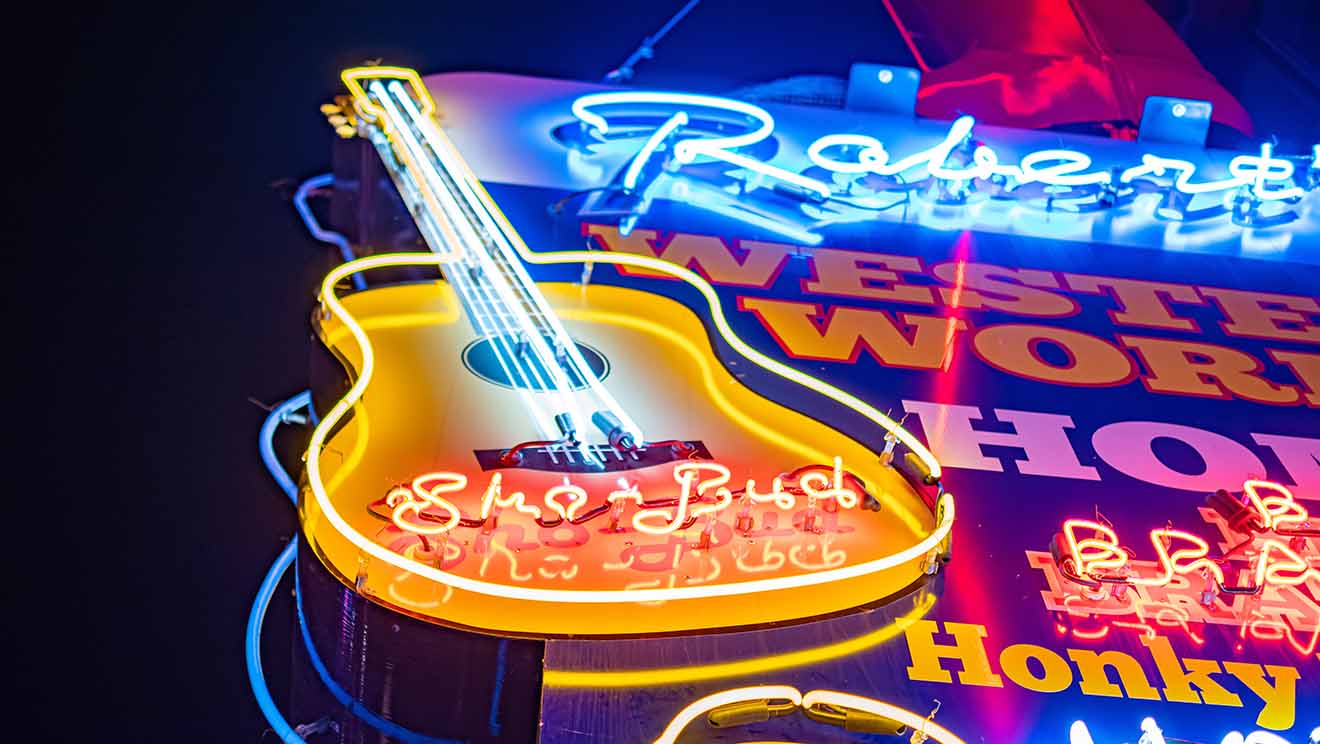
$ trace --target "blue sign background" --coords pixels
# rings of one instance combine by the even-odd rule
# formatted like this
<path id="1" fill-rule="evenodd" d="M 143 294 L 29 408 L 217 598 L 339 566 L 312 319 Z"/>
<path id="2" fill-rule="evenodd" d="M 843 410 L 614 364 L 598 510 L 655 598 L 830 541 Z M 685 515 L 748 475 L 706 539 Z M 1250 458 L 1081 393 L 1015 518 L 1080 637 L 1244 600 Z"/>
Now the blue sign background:
<path id="1" fill-rule="evenodd" d="M 752 313 L 736 311 L 738 297 L 764 297 L 896 311 L 940 314 L 944 309 L 805 293 L 812 249 L 804 247 L 767 289 L 717 286 L 737 333 L 766 353 L 809 370 L 881 408 L 902 412 L 902 400 L 935 401 L 979 408 L 984 418 L 976 427 L 1008 433 L 1012 427 L 994 421 L 992 408 L 1068 415 L 1076 426 L 1067 433 L 1082 465 L 1097 468 L 1101 479 L 1092 481 L 1019 474 L 1014 464 L 1022 450 L 987 446 L 981 452 L 1006 464 L 1002 473 L 950 468 L 943 482 L 959 498 L 953 561 L 945 571 L 942 594 L 925 619 L 986 626 L 985 646 L 992 669 L 1002 674 L 999 652 L 1014 644 L 1036 644 L 1067 658 L 1067 649 L 1119 650 L 1139 660 L 1157 690 L 1163 681 L 1134 632 L 1112 632 L 1099 643 L 1061 636 L 1039 595 L 1047 587 L 1041 572 L 1030 567 L 1025 551 L 1044 551 L 1066 517 L 1089 517 L 1098 507 L 1140 552 L 1147 531 L 1167 523 L 1215 538 L 1196 512 L 1206 494 L 1156 486 L 1127 476 L 1095 454 L 1090 433 L 1118 421 L 1155 421 L 1213 431 L 1246 446 L 1265 464 L 1267 477 L 1289 484 L 1288 474 L 1268 449 L 1253 442 L 1251 433 L 1320 438 L 1320 418 L 1312 408 L 1150 393 L 1136 380 L 1112 388 L 1081 388 L 1038 382 L 994 369 L 972 354 L 964 333 L 947 371 L 916 371 L 887 367 L 865 352 L 854 362 L 806 362 L 790 358 Z M 1242 700 L 1241 707 L 1081 694 L 1075 665 L 1067 688 L 1053 693 L 1028 691 L 1005 678 L 1003 687 L 910 681 L 904 670 L 913 662 L 902 635 L 865 652 L 822 665 L 667 689 L 597 691 L 547 688 L 544 695 L 544 732 L 571 728 L 592 700 L 623 706 L 653 737 L 684 704 L 715 690 L 749 684 L 791 684 L 802 690 L 839 689 L 926 711 L 936 698 L 943 702 L 937 720 L 970 742 L 1066 742 L 1071 722 L 1086 720 L 1097 743 L 1136 741 L 1141 719 L 1153 715 L 1169 737 L 1217 743 L 1229 730 L 1254 731 L 1262 701 L 1241 683 L 1223 673 L 1215 677 Z M 953 259 L 1025 268 L 1313 296 L 1320 274 L 1315 266 L 990 234 L 932 230 L 910 225 L 870 222 L 828 232 L 823 246 L 919 257 L 925 266 Z M 975 328 L 1005 322 L 1073 328 L 1111 341 L 1116 333 L 1187 339 L 1233 347 L 1265 361 L 1275 382 L 1290 382 L 1265 353 L 1266 348 L 1315 352 L 1314 345 L 1246 339 L 1221 333 L 1216 306 L 1176 305 L 1176 313 L 1196 320 L 1202 333 L 1192 334 L 1116 326 L 1106 314 L 1115 307 L 1110 296 L 1071 293 L 1082 309 L 1076 316 L 1050 319 L 981 310 L 958 311 Z M 1293 667 L 1301 673 L 1296 689 L 1296 724 L 1283 735 L 1298 743 L 1320 722 L 1320 691 L 1315 656 L 1306 659 L 1276 643 L 1249 641 L 1238 651 L 1236 627 L 1205 625 L 1206 643 L 1198 647 L 1176 632 L 1167 633 L 1177 656 Z M 585 238 L 571 207 L 558 219 L 546 219 L 545 205 L 561 199 L 563 192 L 515 186 L 491 186 L 492 194 L 534 250 L 577 249 Z M 693 213 L 657 211 L 636 227 L 736 239 L 777 240 L 738 223 Z M 693 291 L 675 281 L 621 276 L 610 267 L 597 266 L 591 281 L 641 287 L 698 307 Z M 1192 449 L 1173 444 L 1156 452 L 1169 467 L 1194 475 L 1205 466 Z M 764 728 L 764 734 L 804 741 L 834 741 L 798 727 L 784 720 Z M 655 639 L 628 655 L 665 654 L 665 645 L 686 643 L 683 639 Z M 570 642 L 552 642 L 548 660 L 575 653 Z M 578 280 L 578 271 L 558 268 L 537 278 Z M 923 438 L 927 435 L 912 417 L 907 423 Z M 953 637 L 938 633 L 936 643 L 953 644 Z M 941 666 L 957 672 L 960 664 L 946 660 Z"/>

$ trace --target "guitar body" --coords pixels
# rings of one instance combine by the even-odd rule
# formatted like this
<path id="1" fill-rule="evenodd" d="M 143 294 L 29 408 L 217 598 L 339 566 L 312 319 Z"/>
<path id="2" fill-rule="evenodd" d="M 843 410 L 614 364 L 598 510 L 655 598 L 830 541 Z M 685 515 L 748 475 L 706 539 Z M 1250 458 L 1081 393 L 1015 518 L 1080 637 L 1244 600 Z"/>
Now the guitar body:
<path id="1" fill-rule="evenodd" d="M 605 452 L 592 466 L 546 447 L 529 447 L 501 462 L 498 458 L 516 445 L 541 439 L 528 407 L 557 413 L 558 398 L 534 385 L 509 384 L 489 363 L 481 337 L 449 283 L 435 281 L 386 286 L 348 295 L 341 302 L 369 338 L 374 361 L 369 386 L 321 451 L 319 474 L 332 508 L 358 535 L 388 549 L 398 560 L 367 554 L 325 515 L 319 500 L 303 497 L 303 520 L 310 544 L 331 572 L 384 606 L 428 621 L 501 634 L 532 636 L 657 634 L 778 623 L 837 613 L 897 594 L 922 577 L 922 556 L 852 577 L 839 573 L 915 545 L 937 525 L 919 485 L 882 462 L 874 451 L 811 417 L 764 397 L 740 381 L 738 369 L 753 367 L 745 358 L 723 363 L 712 350 L 707 327 L 687 306 L 656 294 L 605 285 L 538 284 L 547 302 L 622 406 L 645 427 L 647 441 L 678 440 L 683 446 L 649 448 L 644 458 Z M 365 351 L 337 316 L 317 320 L 318 335 L 344 366 L 346 384 L 362 372 Z M 791 476 L 807 467 L 820 485 L 842 485 L 858 495 L 857 505 L 808 497 Z M 414 480 L 437 473 L 419 487 L 449 483 L 442 496 L 463 521 L 440 533 L 453 514 L 415 495 Z M 751 503 L 744 495 L 747 480 L 766 493 L 776 476 L 783 476 L 792 494 Z M 834 403 L 802 386 L 801 404 L 827 418 Z M 633 599 L 631 591 L 672 589 L 664 599 Z M 545 493 L 568 483 L 581 490 L 554 493 L 548 504 Z M 686 465 L 690 500 L 680 505 Z M 490 496 L 492 479 L 498 474 L 498 499 Z M 419 537 L 408 525 L 433 532 Z"/>

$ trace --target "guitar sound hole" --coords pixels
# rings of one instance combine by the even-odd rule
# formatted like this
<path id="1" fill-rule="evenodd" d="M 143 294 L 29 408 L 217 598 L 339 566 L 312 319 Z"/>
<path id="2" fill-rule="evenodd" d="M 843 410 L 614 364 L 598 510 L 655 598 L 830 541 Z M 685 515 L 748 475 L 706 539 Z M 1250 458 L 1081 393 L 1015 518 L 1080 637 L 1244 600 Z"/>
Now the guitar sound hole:
<path id="1" fill-rule="evenodd" d="M 518 338 L 509 335 L 477 339 L 464 349 L 462 359 L 467 369 L 480 378 L 506 388 L 520 388 L 539 391 L 550 389 L 551 376 L 530 345 L 524 342 L 521 346 Z M 590 370 L 599 379 L 604 379 L 610 372 L 609 361 L 599 352 L 585 344 L 575 343 Z M 587 386 L 573 368 L 570 360 L 564 359 L 560 366 L 575 391 Z M 550 337 L 545 337 L 546 347 L 553 351 L 554 344 Z"/>

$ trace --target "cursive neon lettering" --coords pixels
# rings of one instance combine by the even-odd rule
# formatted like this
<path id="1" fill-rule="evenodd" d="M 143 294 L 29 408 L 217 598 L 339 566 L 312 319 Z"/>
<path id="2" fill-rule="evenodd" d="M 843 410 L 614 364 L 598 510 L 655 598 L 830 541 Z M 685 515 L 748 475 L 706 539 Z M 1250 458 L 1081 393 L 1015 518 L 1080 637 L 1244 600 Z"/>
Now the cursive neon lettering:
<path id="1" fill-rule="evenodd" d="M 805 149 L 806 158 L 814 165 L 832 173 L 851 175 L 909 176 L 920 168 L 930 177 L 954 181 L 967 181 L 998 176 L 1012 179 L 1011 187 L 1032 183 L 1070 187 L 1113 183 L 1115 169 L 1094 170 L 1090 155 L 1071 149 L 1049 148 L 1026 153 L 1015 163 L 1004 162 L 995 148 L 978 143 L 968 163 L 949 163 L 954 150 L 970 140 L 976 120 L 966 115 L 954 121 L 939 143 L 895 160 L 881 140 L 863 133 L 830 133 L 816 139 Z M 633 190 L 642 167 L 664 140 L 681 132 L 700 109 L 737 113 L 751 120 L 752 126 L 742 134 L 726 136 L 691 136 L 678 139 L 672 147 L 676 162 L 687 165 L 702 157 L 720 160 L 753 173 L 789 183 L 828 199 L 837 195 L 831 185 L 733 151 L 759 142 L 771 136 L 776 125 L 771 114 L 756 105 L 715 96 L 632 91 L 590 94 L 575 99 L 570 109 L 583 124 L 603 134 L 609 131 L 608 119 L 600 110 L 621 107 L 633 112 L 639 107 L 679 108 L 654 131 L 630 163 L 624 179 L 624 189 Z M 1194 182 L 1199 167 L 1190 161 L 1144 152 L 1136 165 L 1117 169 L 1119 183 L 1127 184 L 1139 178 L 1172 177 L 1172 187 L 1189 195 L 1223 193 L 1246 187 L 1260 201 L 1294 200 L 1304 196 L 1306 189 L 1290 184 L 1295 167 L 1291 160 L 1274 156 L 1272 143 L 1261 143 L 1259 153 L 1235 155 L 1228 164 L 1228 178 Z M 1312 170 L 1320 160 L 1320 144 L 1312 152 Z"/>

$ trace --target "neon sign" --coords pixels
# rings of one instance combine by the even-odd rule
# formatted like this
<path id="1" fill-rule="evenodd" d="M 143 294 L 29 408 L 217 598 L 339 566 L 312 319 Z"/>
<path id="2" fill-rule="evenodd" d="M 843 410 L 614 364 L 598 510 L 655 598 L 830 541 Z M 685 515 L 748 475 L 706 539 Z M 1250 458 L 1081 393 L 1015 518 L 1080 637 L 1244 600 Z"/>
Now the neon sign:
<path id="1" fill-rule="evenodd" d="M 946 555 L 955 512 L 952 496 L 942 490 L 928 502 L 936 517 L 934 529 L 913 544 L 872 559 L 806 573 L 728 582 L 617 589 L 544 588 L 459 574 L 409 557 L 361 533 L 334 505 L 322 476 L 321 456 L 331 434 L 360 401 L 373 379 L 376 360 L 371 340 L 338 296 L 337 283 L 370 269 L 403 266 L 443 266 L 462 259 L 462 253 L 483 250 L 480 245 L 458 242 L 458 250 L 434 254 L 390 254 L 367 257 L 334 268 L 323 280 L 319 297 L 328 322 L 338 323 L 360 350 L 361 363 L 350 389 L 335 403 L 314 429 L 306 453 L 309 499 L 318 521 L 360 551 L 360 560 L 374 559 L 444 586 L 497 598 L 571 604 L 632 603 L 724 597 L 820 585 L 857 578 Z M 734 351 L 771 374 L 805 386 L 853 410 L 895 436 L 923 466 L 930 484 L 938 484 L 940 465 L 920 441 L 875 407 L 810 375 L 770 358 L 735 335 L 715 290 L 696 273 L 660 259 L 589 251 L 535 253 L 524 244 L 429 114 L 435 107 L 415 71 L 399 68 L 374 67 L 348 70 L 342 75 L 354 96 L 362 121 L 379 129 L 376 136 L 409 139 L 402 176 L 417 183 L 426 210 L 440 222 L 446 212 L 427 184 L 444 182 L 439 169 L 459 185 L 459 193 L 448 196 L 469 200 L 473 209 L 489 217 L 491 229 L 507 240 L 511 258 L 534 264 L 625 264 L 668 274 L 691 284 L 707 302 L 712 327 Z M 453 517 L 453 494 L 467 486 L 454 473 L 437 473 L 388 494 L 392 518 L 415 528 L 426 510 L 434 509 L 446 516 L 435 526 L 448 525 Z M 407 81 L 417 99 L 401 107 L 384 107 L 373 101 L 367 89 L 398 91 L 402 86 L 377 86 L 379 80 Z M 505 502 L 529 516 L 542 508 L 512 494 L 505 496 L 488 485 L 484 499 L 493 511 Z M 405 127 L 417 129 L 435 152 L 448 153 L 443 161 L 428 157 Z M 571 490 L 556 492 L 551 499 L 568 515 L 574 494 Z M 492 555 L 517 556 L 507 545 L 512 534 L 506 532 L 504 548 L 489 538 Z M 824 495 L 835 488 L 833 476 L 808 482 Z M 656 518 L 641 523 L 660 527 Z"/>
<path id="2" fill-rule="evenodd" d="M 1220 744 L 1291 744 L 1279 734 L 1258 730 L 1245 735 L 1237 731 L 1231 731 L 1222 738 Z M 1153 718 L 1147 717 L 1140 724 L 1141 736 L 1136 744 L 1166 744 L 1171 740 L 1166 738 L 1163 731 Z M 1095 744 L 1087 724 L 1079 720 L 1072 724 L 1069 731 L 1069 744 Z M 1306 744 L 1320 744 L 1320 727 L 1316 727 L 1310 734 Z M 1180 738 L 1171 741 L 1182 741 Z"/>
<path id="3" fill-rule="evenodd" d="M 1159 219 L 1189 220 L 1232 213 L 1234 224 L 1268 228 L 1297 216 L 1281 208 L 1264 217 L 1255 212 L 1261 203 L 1298 201 L 1320 184 L 1320 144 L 1305 158 L 1276 156 L 1270 143 L 1262 143 L 1258 153 L 1235 155 L 1228 164 L 1228 177 L 1198 181 L 1199 165 L 1187 160 L 1144 152 L 1135 164 L 1097 169 L 1090 154 L 1071 149 L 1049 148 L 1026 153 L 1014 162 L 1005 159 L 997 149 L 974 139 L 975 119 L 966 115 L 955 120 L 937 144 L 900 156 L 893 155 L 879 138 L 859 133 L 834 133 L 819 137 L 805 148 L 808 162 L 832 176 L 829 182 L 751 157 L 738 151 L 769 139 L 776 127 L 772 114 L 755 104 L 713 96 L 637 91 L 592 93 L 575 99 L 570 109 L 586 132 L 600 141 L 612 133 L 611 113 L 634 128 L 638 112 L 658 109 L 667 115 L 628 162 L 621 185 L 624 193 L 644 193 L 637 210 L 646 211 L 650 196 L 639 185 L 644 171 L 665 147 L 673 172 L 698 162 L 720 161 L 746 172 L 743 191 L 752 191 L 767 180 L 801 196 L 806 205 L 826 203 L 872 209 L 893 205 L 896 201 L 856 196 L 855 189 L 863 176 L 881 176 L 898 181 L 878 190 L 908 193 L 928 181 L 938 186 L 937 203 L 965 204 L 970 190 L 986 192 L 994 198 L 1042 201 L 1041 195 L 1021 188 L 1035 184 L 1064 192 L 1044 199 L 1046 210 L 1083 211 L 1121 206 L 1139 191 L 1175 193 L 1187 200 L 1197 196 L 1221 197 L 1217 206 L 1191 212 L 1155 211 Z M 727 135 L 729 116 L 744 120 L 745 132 Z M 697 126 L 699 111 L 720 122 L 720 126 Z M 1092 202 L 1091 206 L 1067 205 L 1084 196 Z M 722 210 L 730 217 L 741 218 L 737 210 Z M 1299 162 L 1306 170 L 1295 178 Z M 635 215 L 623 219 L 630 228 Z"/>
<path id="4" fill-rule="evenodd" d="M 1068 519 L 1052 543 L 1050 562 L 1066 580 L 1083 588 L 1083 595 L 1063 594 L 1055 607 L 1070 617 L 1134 615 L 1136 621 L 1116 620 L 1093 629 L 1073 627 L 1073 634 L 1082 639 L 1105 638 L 1111 626 L 1133 628 L 1153 638 L 1158 627 L 1179 628 L 1197 645 L 1205 640 L 1191 629 L 1192 611 L 1202 611 L 1201 622 L 1237 625 L 1239 638 L 1286 642 L 1298 655 L 1311 656 L 1320 644 L 1320 598 L 1302 591 L 1320 576 L 1308 558 L 1320 529 L 1310 526 L 1310 514 L 1282 484 L 1251 479 L 1244 483 L 1241 498 L 1220 490 L 1210 496 L 1204 513 L 1219 523 L 1229 546 L 1212 558 L 1209 542 L 1197 535 L 1170 527 L 1151 529 L 1148 537 L 1156 559 L 1152 562 L 1136 562 L 1134 551 L 1123 545 L 1113 527 L 1096 519 Z M 1225 574 L 1229 566 L 1244 564 L 1237 581 L 1229 583 Z M 1299 638 L 1298 623 L 1310 625 L 1310 639 Z M 1267 592 L 1271 595 L 1269 613 L 1257 600 Z M 1059 623 L 1059 632 L 1068 632 L 1068 627 Z M 1226 608 L 1220 597 L 1230 598 Z M 1180 600 L 1182 592 L 1194 595 Z"/>
<path id="5" fill-rule="evenodd" d="M 366 269 L 400 266 L 435 266 L 453 259 L 449 256 L 430 254 L 385 254 L 364 258 L 334 268 L 323 281 L 320 295 L 330 315 L 342 323 L 363 351 L 362 367 L 351 389 L 322 419 L 313 432 L 307 453 L 308 483 L 313 499 L 329 524 L 365 554 L 429 580 L 463 590 L 504 598 L 560 603 L 651 602 L 729 596 L 825 584 L 875 573 L 923 559 L 946 548 L 955 514 L 952 495 L 942 491 L 935 505 L 939 523 L 929 535 L 909 547 L 873 560 L 797 575 L 687 586 L 623 589 L 552 589 L 518 585 L 464 576 L 415 560 L 369 538 L 350 525 L 332 503 L 321 476 L 319 460 L 327 437 L 365 392 L 373 376 L 374 355 L 369 337 L 339 300 L 336 284 Z M 391 490 L 394 509 L 411 502 L 398 515 L 405 521 L 432 505 L 449 514 L 442 501 L 450 503 L 447 495 L 467 485 L 450 474 L 438 474 L 434 479 L 423 475 L 417 489 Z M 701 289 L 705 282 L 688 270 L 661 260 L 629 255 L 571 252 L 562 255 L 564 263 L 577 263 L 584 260 L 631 264 L 679 276 Z M 887 422 L 897 439 L 914 450 L 923 461 L 938 464 L 911 434 L 865 403 L 857 401 L 853 408 L 877 423 Z M 843 402 L 856 399 L 784 364 L 782 373 L 767 357 L 769 371 L 790 377 Z M 716 325 L 734 348 L 744 347 L 753 353 L 747 356 L 760 365 L 759 354 L 733 334 L 709 285 L 702 292 L 714 306 Z M 490 497 L 492 508 L 504 500 L 520 512 L 539 508 L 501 493 Z M 821 482 L 815 487 L 827 493 L 834 487 Z M 562 254 L 548 254 L 540 260 L 559 258 Z"/>
<path id="6" fill-rule="evenodd" d="M 319 460 L 327 436 L 370 385 L 375 362 L 370 340 L 337 296 L 337 283 L 363 270 L 391 266 L 441 265 L 454 257 L 416 253 L 367 257 L 331 270 L 322 283 L 322 299 L 331 316 L 341 322 L 363 350 L 363 364 L 355 383 L 314 429 L 308 452 L 308 483 L 313 498 L 328 523 L 366 554 L 424 579 L 479 594 L 552 603 L 636 603 L 731 596 L 825 584 L 872 574 L 926 558 L 934 551 L 944 550 L 954 518 L 953 497 L 943 491 L 936 503 L 939 524 L 923 540 L 876 559 L 804 573 L 722 583 L 700 583 L 687 586 L 634 587 L 621 590 L 574 590 L 570 588 L 544 588 L 455 574 L 363 536 L 335 508 L 322 481 Z M 391 489 L 386 498 L 399 519 L 409 525 L 425 524 L 420 514 L 430 508 L 447 515 L 438 525 L 449 525 L 451 497 L 467 485 L 465 477 L 443 473 L 420 476 L 406 487 Z M 565 264 L 585 260 L 633 264 L 686 278 L 701 290 L 703 282 L 684 268 L 656 259 L 627 255 L 572 252 L 564 257 Z M 806 481 L 821 500 L 837 498 L 839 504 L 850 503 L 846 477 L 841 464 Z M 529 516 L 543 512 L 517 491 L 508 495 L 487 485 L 482 498 L 492 509 L 510 507 Z M 894 422 L 860 401 L 853 407 L 875 422 L 889 422 L 897 441 L 916 445 L 919 458 L 927 458 L 929 452 Z M 784 367 L 784 375 L 846 401 L 854 399 L 792 368 Z M 506 546 L 490 539 L 486 563 L 498 553 L 511 562 L 510 576 L 521 575 L 506 536 Z M 764 493 L 753 487 L 747 492 L 782 500 L 789 490 L 786 478 L 777 492 L 774 483 Z M 728 325 L 718 306 L 718 296 L 707 285 L 703 293 L 713 304 L 718 327 Z M 728 328 L 726 338 L 733 347 L 747 346 Z"/>

